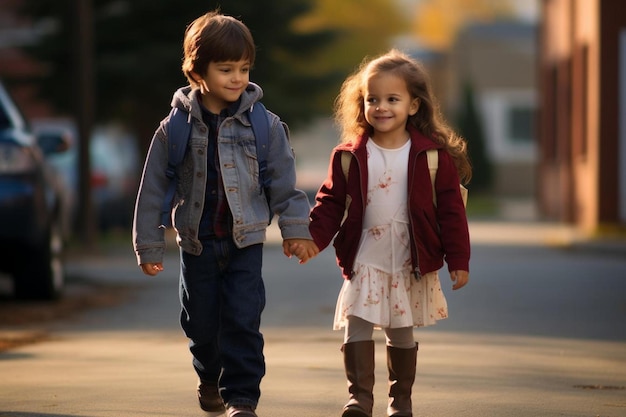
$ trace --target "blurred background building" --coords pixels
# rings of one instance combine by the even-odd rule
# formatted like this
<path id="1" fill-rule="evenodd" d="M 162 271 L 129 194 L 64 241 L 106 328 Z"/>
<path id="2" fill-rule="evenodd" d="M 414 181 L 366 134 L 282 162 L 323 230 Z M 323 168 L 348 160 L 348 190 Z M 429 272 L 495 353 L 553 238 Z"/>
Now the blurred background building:
<path id="1" fill-rule="evenodd" d="M 468 100 L 473 99 L 480 115 L 487 159 L 491 162 L 490 190 L 497 196 L 529 199 L 534 196 L 536 188 L 536 155 L 535 116 L 537 112 L 536 65 L 537 48 L 536 35 L 537 27 L 535 23 L 510 20 L 500 20 L 492 22 L 469 24 L 460 30 L 450 51 L 446 101 L 455 114 L 467 112 Z"/>
<path id="2" fill-rule="evenodd" d="M 538 134 L 540 149 L 540 160 L 538 174 L 540 178 L 538 200 L 542 211 L 549 219 L 576 224 L 590 234 L 609 226 L 626 226 L 626 14 L 623 10 L 624 2 L 619 0 L 543 0 L 541 4 L 542 21 L 539 47 L 539 92 L 541 113 Z"/>
<path id="3" fill-rule="evenodd" d="M 289 123 L 298 160 L 299 185 L 312 194 L 326 174 L 329 152 L 339 139 L 331 118 L 332 103 L 342 81 L 364 58 L 397 46 L 423 61 L 430 72 L 444 117 L 467 138 L 475 170 L 470 189 L 469 215 L 477 217 L 501 215 L 503 207 L 515 207 L 518 219 L 567 222 L 593 234 L 603 225 L 621 228 L 626 224 L 626 14 L 619 12 L 623 0 L 364 0 L 307 0 L 254 2 L 233 0 L 221 5 L 224 13 L 239 16 L 252 30 L 260 51 L 251 77 L 265 88 L 265 104 Z M 179 69 L 183 29 L 194 17 L 216 6 L 218 2 L 193 3 L 183 9 L 173 0 L 149 3 L 115 0 L 75 0 L 61 4 L 54 0 L 0 0 L 0 75 L 34 124 L 51 123 L 51 119 L 61 119 L 76 132 L 78 112 L 62 93 L 74 93 L 81 62 L 72 52 L 80 35 L 75 22 L 79 5 L 89 4 L 93 11 L 94 125 L 88 138 L 75 138 L 78 143 L 92 147 L 92 164 L 102 171 L 91 173 L 93 189 L 103 186 L 102 165 L 116 158 L 131 167 L 121 188 L 119 177 L 112 181 L 126 198 L 99 211 L 113 217 L 110 221 L 99 220 L 101 227 L 127 229 L 132 215 L 132 201 L 148 143 L 160 119 L 166 115 L 173 90 L 186 82 Z M 98 208 L 105 193 L 92 192 Z M 283 10 L 279 16 L 263 12 L 270 8 Z M 490 205 L 496 209 L 481 211 Z"/>

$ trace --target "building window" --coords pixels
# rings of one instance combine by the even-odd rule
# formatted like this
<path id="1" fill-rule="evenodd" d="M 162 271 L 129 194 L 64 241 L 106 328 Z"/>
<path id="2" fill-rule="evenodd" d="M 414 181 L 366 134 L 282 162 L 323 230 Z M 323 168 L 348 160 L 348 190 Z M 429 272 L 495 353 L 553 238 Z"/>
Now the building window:
<path id="1" fill-rule="evenodd" d="M 508 121 L 508 136 L 513 143 L 529 143 L 533 141 L 535 129 L 534 124 L 534 110 L 531 106 L 514 105 L 509 108 Z"/>
<path id="2" fill-rule="evenodd" d="M 489 155 L 495 161 L 504 162 L 535 162 L 536 138 L 535 126 L 537 109 L 536 102 L 536 92 L 531 88 L 524 90 L 495 90 L 481 95 L 480 107 L 483 117 Z"/>

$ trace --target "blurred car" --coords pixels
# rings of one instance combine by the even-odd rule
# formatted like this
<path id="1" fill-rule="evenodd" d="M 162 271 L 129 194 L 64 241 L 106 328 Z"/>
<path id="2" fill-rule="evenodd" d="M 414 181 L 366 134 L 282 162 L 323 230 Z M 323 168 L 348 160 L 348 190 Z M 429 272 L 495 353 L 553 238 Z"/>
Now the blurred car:
<path id="1" fill-rule="evenodd" d="M 97 126 L 91 137 L 90 150 L 92 195 L 97 214 L 98 226 L 103 231 L 114 229 L 130 230 L 132 223 L 133 212 L 142 166 L 136 138 L 119 125 Z"/>
<path id="2" fill-rule="evenodd" d="M 108 231 L 114 229 L 125 229 L 130 230 L 135 200 L 142 167 L 136 138 L 122 126 L 117 124 L 95 126 L 90 139 L 90 181 L 92 201 L 95 211 L 97 225 L 100 231 Z M 70 199 L 73 213 L 80 209 L 80 202 L 78 197 L 79 181 L 79 148 L 77 127 L 74 121 L 70 119 L 56 118 L 58 119 L 39 119 L 31 121 L 35 132 L 55 131 L 68 133 L 74 144 L 68 152 L 51 156 L 48 160 L 61 174 L 71 193 Z"/>
<path id="3" fill-rule="evenodd" d="M 11 275 L 15 297 L 22 299 L 54 299 L 61 295 L 64 285 L 63 255 L 69 220 L 69 211 L 67 207 L 67 192 L 58 174 L 48 163 L 48 156 L 66 151 L 70 144 L 66 136 L 53 132 L 42 131 L 35 135 L 4 87 L 0 82 L 0 272 Z"/>

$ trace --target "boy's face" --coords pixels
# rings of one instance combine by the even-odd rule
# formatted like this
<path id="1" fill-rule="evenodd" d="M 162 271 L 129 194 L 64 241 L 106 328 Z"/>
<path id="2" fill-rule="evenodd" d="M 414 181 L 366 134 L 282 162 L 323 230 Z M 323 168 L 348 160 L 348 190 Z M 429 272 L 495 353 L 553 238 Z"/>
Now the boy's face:
<path id="1" fill-rule="evenodd" d="M 250 64 L 248 60 L 242 60 L 238 61 L 210 62 L 206 73 L 203 77 L 198 74 L 194 74 L 194 76 L 201 86 L 201 90 L 203 103 L 208 110 L 216 114 L 227 107 L 238 99 L 248 85 L 249 81 Z"/>

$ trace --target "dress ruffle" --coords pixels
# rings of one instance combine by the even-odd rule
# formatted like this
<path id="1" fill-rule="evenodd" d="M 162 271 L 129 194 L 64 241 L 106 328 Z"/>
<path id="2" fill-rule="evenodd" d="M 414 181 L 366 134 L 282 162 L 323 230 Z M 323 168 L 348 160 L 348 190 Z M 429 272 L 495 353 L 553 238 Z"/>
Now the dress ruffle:
<path id="1" fill-rule="evenodd" d="M 374 324 L 376 328 L 423 327 L 435 324 L 437 321 L 448 317 L 447 303 L 441 287 L 437 272 L 432 272 L 423 276 L 417 281 L 408 269 L 391 275 L 370 266 L 357 264 L 353 278 L 345 281 L 340 291 L 335 312 L 334 324 L 333 329 L 338 330 L 346 326 L 348 316 L 356 316 Z"/>

